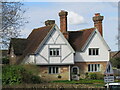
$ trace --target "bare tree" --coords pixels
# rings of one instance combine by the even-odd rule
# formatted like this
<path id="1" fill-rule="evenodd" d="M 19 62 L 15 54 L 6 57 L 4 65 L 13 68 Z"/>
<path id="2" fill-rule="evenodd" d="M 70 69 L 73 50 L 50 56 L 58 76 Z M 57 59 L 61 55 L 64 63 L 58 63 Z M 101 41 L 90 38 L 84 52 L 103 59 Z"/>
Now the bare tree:
<path id="1" fill-rule="evenodd" d="M 9 42 L 11 38 L 15 38 L 19 36 L 20 35 L 20 31 L 21 27 L 25 25 L 26 22 L 27 24 L 27 22 L 24 17 L 25 9 L 22 8 L 23 4 L 22 2 L 2 2 L 1 7 L 2 5 L 2 12 L 0 13 L 0 17 L 2 17 L 2 26 L 0 30 L 1 30 L 1 34 L 0 37 L 2 38 L 2 42 L 4 46 L 4 48 L 7 48 L 9 44 Z"/>

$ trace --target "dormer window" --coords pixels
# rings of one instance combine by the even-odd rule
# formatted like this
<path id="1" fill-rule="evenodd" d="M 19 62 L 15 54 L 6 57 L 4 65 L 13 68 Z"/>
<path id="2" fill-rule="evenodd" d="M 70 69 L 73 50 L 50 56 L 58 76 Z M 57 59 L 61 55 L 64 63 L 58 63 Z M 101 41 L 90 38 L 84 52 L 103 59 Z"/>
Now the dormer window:
<path id="1" fill-rule="evenodd" d="M 50 48 L 49 51 L 49 55 L 52 56 L 60 56 L 60 48 Z"/>
<path id="2" fill-rule="evenodd" d="M 89 55 L 99 55 L 99 48 L 89 48 Z"/>

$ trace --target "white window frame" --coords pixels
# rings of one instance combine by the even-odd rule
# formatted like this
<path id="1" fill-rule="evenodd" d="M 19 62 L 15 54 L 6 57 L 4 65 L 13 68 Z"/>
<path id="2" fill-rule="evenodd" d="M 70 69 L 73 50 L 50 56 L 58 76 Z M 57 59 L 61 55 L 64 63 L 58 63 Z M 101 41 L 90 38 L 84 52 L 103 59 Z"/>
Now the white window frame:
<path id="1" fill-rule="evenodd" d="M 98 56 L 100 52 L 99 52 L 99 48 L 90 48 L 88 49 L 88 54 L 89 56 Z M 90 54 L 90 53 L 92 53 Z M 95 51 L 95 52 L 94 51 Z M 98 52 L 97 52 L 98 51 Z M 94 52 L 94 53 L 93 53 Z"/>
<path id="2" fill-rule="evenodd" d="M 49 48 L 49 56 L 54 57 L 56 57 L 60 56 L 60 48 Z M 57 52 L 58 50 L 59 54 L 58 56 Z M 52 51 L 52 56 L 50 52 Z M 55 55 L 54 53 L 55 51 Z"/>
<path id="3" fill-rule="evenodd" d="M 48 69 L 48 74 L 59 74 L 59 70 L 60 71 L 58 66 L 49 66 Z M 55 70 L 55 72 L 53 72 L 53 70 L 54 68 Z M 57 67 L 58 69 L 58 71 L 56 71 Z M 49 71 L 51 68 L 51 72 Z"/>
<path id="4" fill-rule="evenodd" d="M 88 64 L 88 72 L 100 72 L 100 66 L 102 65 L 98 64 Z M 96 71 L 95 69 L 96 67 Z"/>

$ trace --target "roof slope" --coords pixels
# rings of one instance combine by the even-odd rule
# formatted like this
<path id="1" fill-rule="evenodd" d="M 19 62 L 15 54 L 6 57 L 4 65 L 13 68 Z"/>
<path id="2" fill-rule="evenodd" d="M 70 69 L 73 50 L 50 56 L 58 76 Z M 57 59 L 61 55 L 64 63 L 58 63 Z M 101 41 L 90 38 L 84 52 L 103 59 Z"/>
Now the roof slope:
<path id="1" fill-rule="evenodd" d="M 82 48 L 86 43 L 91 34 L 96 28 L 89 28 L 91 29 L 86 29 L 78 31 L 69 31 L 69 42 L 76 52 L 77 51 L 81 51 Z"/>
<path id="2" fill-rule="evenodd" d="M 12 46 L 14 49 L 14 54 L 17 55 L 22 55 L 24 50 L 25 50 L 27 43 L 27 39 L 21 38 L 12 38 L 10 44 L 10 48 Z M 8 55 L 10 53 L 10 49 L 9 48 Z"/>
<path id="3" fill-rule="evenodd" d="M 47 35 L 52 28 L 54 26 L 52 25 L 48 26 L 47 26 L 36 29 L 34 29 L 28 37 L 27 39 L 29 43 L 27 46 L 27 47 L 24 52 L 25 53 L 30 54 L 34 53 L 43 40 Z"/>

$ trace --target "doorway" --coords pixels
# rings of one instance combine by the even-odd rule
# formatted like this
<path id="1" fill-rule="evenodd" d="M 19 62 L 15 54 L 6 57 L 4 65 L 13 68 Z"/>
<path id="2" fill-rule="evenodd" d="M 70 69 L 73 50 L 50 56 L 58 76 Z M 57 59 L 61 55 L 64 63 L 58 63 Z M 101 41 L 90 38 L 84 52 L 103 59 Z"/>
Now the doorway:
<path id="1" fill-rule="evenodd" d="M 77 66 L 73 66 L 71 69 L 72 80 L 79 80 L 79 73 L 80 75 L 79 71 L 79 67 Z"/>

